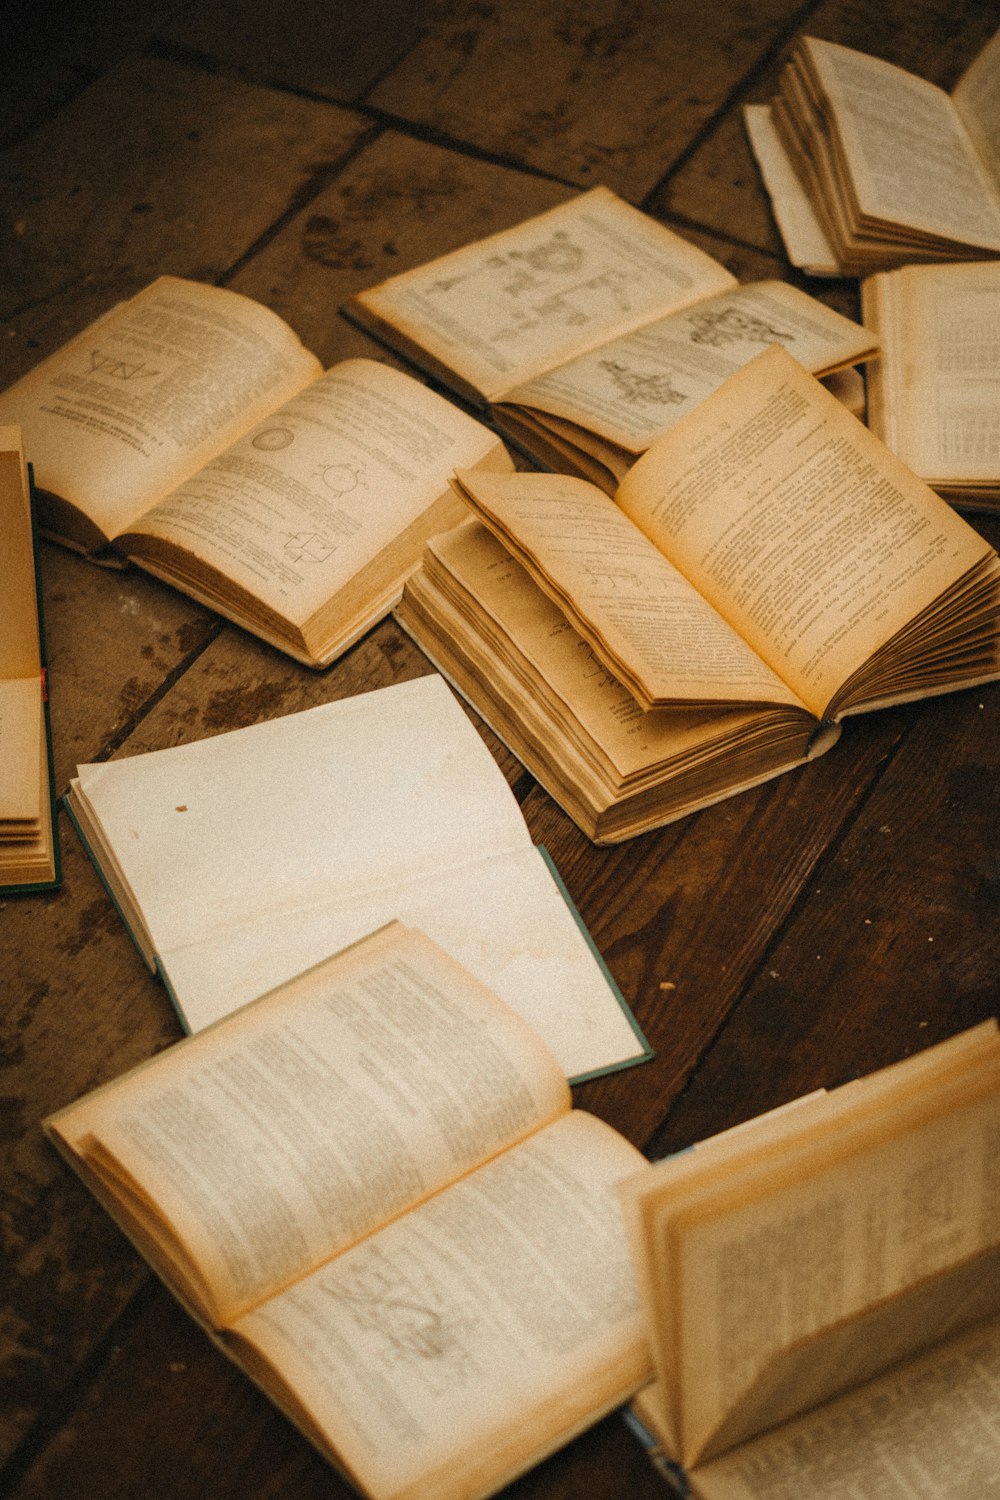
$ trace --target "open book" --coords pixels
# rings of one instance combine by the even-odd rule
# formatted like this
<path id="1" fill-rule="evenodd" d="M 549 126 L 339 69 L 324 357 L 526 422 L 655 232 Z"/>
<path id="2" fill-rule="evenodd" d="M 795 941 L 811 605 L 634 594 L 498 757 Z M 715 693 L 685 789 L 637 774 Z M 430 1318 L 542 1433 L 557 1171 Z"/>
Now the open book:
<path id="1" fill-rule="evenodd" d="M 0 740 L 0 892 L 51 888 L 59 883 L 59 859 L 54 814 L 46 674 L 29 478 L 18 428 L 0 427 Z"/>
<path id="2" fill-rule="evenodd" d="M 409 376 L 376 361 L 346 360 L 325 373 L 284 321 L 255 301 L 225 289 L 163 276 L 136 296 L 112 309 L 0 396 L 0 422 L 20 422 L 39 488 L 39 525 L 50 535 L 87 552 L 128 558 L 310 666 L 326 665 L 390 610 L 427 537 L 460 517 L 446 480 L 457 463 L 511 469 L 509 457 L 493 433 Z"/>
<path id="3" fill-rule="evenodd" d="M 559 1067 L 529 1028 L 421 933 L 395 924 L 195 1037 L 190 1038 L 47 1120 L 48 1134 L 175 1293 L 222 1347 L 361 1490 L 376 1500 L 471 1500 L 491 1493 L 629 1397 L 650 1375 L 649 1355 L 615 1185 L 645 1164 L 639 1152 L 603 1121 L 574 1110 Z"/>
<path id="4" fill-rule="evenodd" d="M 994 1021 L 861 1080 L 812 1095 L 655 1165 L 620 1189 L 649 1323 L 657 1380 L 639 1395 L 634 1410 L 662 1467 L 696 1500 L 840 1500 L 848 1494 L 859 1500 L 978 1500 L 993 1490 L 1000 1467 L 1000 1237 L 997 1142 L 1000 1137 L 1000 1039 Z"/>
<path id="5" fill-rule="evenodd" d="M 544 852 L 534 846 L 516 800 L 492 755 L 445 682 L 432 675 L 185 745 L 79 768 L 65 803 L 146 961 L 162 975 L 187 1029 L 197 1030 L 394 918 L 418 925 L 532 1024 L 573 1079 L 647 1058 L 650 1052 Z"/>
<path id="6" fill-rule="evenodd" d="M 760 117 L 761 106 L 749 106 L 748 133 L 792 263 L 819 274 L 856 275 L 917 261 L 1000 255 L 1000 31 L 971 64 L 951 94 L 901 68 L 854 49 L 806 36 L 799 40 L 782 74 L 770 121 Z"/>
<path id="7" fill-rule="evenodd" d="M 351 298 L 344 310 L 348 316 L 485 410 L 493 424 L 542 463 L 561 472 L 574 472 L 610 491 L 639 454 L 731 373 L 770 343 L 780 342 L 816 375 L 843 370 L 873 353 L 872 335 L 797 289 L 776 281 L 742 286 L 718 262 L 604 188 L 595 188 L 539 216 L 388 280 Z"/>
<path id="8" fill-rule="evenodd" d="M 1000 508 L 1000 337 L 1000 261 L 981 261 L 941 266 L 910 266 L 868 277 L 861 286 L 865 322 L 881 337 L 881 356 L 868 369 L 868 424 L 889 447 L 936 490 L 957 506 L 980 509 Z"/>
<path id="9" fill-rule="evenodd" d="M 460 475 L 462 491 L 491 536 L 467 527 L 431 542 L 422 568 L 408 583 L 396 618 L 592 838 L 603 843 L 641 832 L 775 774 L 830 746 L 843 716 L 1000 677 L 1000 562 L 992 548 L 780 348 L 773 347 L 734 375 L 639 459 L 613 497 L 578 479 L 546 474 Z"/>

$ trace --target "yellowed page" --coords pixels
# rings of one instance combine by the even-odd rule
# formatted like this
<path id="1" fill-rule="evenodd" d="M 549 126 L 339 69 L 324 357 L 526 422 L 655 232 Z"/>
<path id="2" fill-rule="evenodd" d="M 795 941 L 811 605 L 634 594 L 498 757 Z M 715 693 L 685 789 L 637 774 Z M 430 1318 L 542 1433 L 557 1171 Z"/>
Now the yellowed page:
<path id="1" fill-rule="evenodd" d="M 613 1189 L 616 1181 L 642 1164 L 640 1153 L 603 1123 L 578 1112 L 557 1121 L 242 1320 L 235 1332 L 267 1359 L 367 1493 L 380 1497 L 469 1500 L 492 1491 L 631 1394 L 650 1374 L 635 1286 Z"/>
<path id="2" fill-rule="evenodd" d="M 743 107 L 744 126 L 790 262 L 816 276 L 838 276 L 840 272 L 835 253 L 774 125 L 771 105 L 755 104 Z"/>
<path id="3" fill-rule="evenodd" d="M 41 670 L 37 588 L 28 480 L 20 433 L 16 427 L 0 427 L 0 579 L 3 583 L 0 598 L 0 678 L 38 677 Z"/>
<path id="4" fill-rule="evenodd" d="M 638 461 L 618 489 L 617 503 L 819 718 L 843 683 L 883 645 L 990 551 L 989 545 L 907 469 L 782 349 L 773 346 L 747 365 Z"/>
<path id="5" fill-rule="evenodd" d="M 838 1500 L 845 1494 L 859 1500 L 981 1500 L 993 1491 L 1000 1468 L 1000 1409 L 995 1395 L 1000 1384 L 1000 1320 L 985 1324 L 738 1449 L 697 1471 L 693 1478 L 697 1500 L 787 1500 L 791 1496 L 809 1496 L 811 1500 Z"/>
<path id="6" fill-rule="evenodd" d="M 91 519 L 109 540 L 125 529 L 149 507 L 264 415 L 321 372 L 319 364 L 284 321 L 258 303 L 225 289 L 172 277 L 161 277 L 133 298 L 115 307 L 0 396 L 0 422 L 20 422 L 39 487 L 65 499 Z"/>
<path id="7" fill-rule="evenodd" d="M 40 735 L 44 739 L 44 728 L 41 711 L 42 683 L 40 674 L 33 677 L 0 679 L 0 819 L 14 824 L 25 823 L 37 828 L 41 812 L 42 797 L 46 794 L 43 781 L 43 766 L 39 754 Z M 25 827 L 21 834 L 27 835 L 31 828 Z"/>
<path id="8" fill-rule="evenodd" d="M 554 1060 L 527 1025 L 418 930 L 393 924 L 377 934 L 80 1102 L 51 1121 L 51 1128 L 100 1175 L 106 1190 L 144 1199 L 178 1238 L 205 1288 L 203 1311 L 216 1324 L 230 1320 L 570 1107 L 568 1087 Z"/>
<path id="9" fill-rule="evenodd" d="M 870 312 L 883 340 L 883 353 L 875 368 L 879 399 L 873 404 L 872 427 L 902 459 L 933 487 L 956 482 L 1000 484 L 1000 261 L 984 261 L 944 266 L 909 266 L 871 278 L 864 288 L 866 315 Z"/>
<path id="10" fill-rule="evenodd" d="M 996 189 L 1000 192 L 1000 31 L 998 31 L 965 71 L 951 95 L 955 107 Z"/>
<path id="11" fill-rule="evenodd" d="M 730 1409 L 780 1351 L 1000 1241 L 998 1145 L 1000 1138 L 1000 1075 L 995 1062 L 966 1085 L 964 1079 L 900 1105 L 882 1118 L 830 1133 L 799 1153 L 790 1148 L 767 1175 L 739 1186 L 718 1185 L 658 1229 L 670 1237 L 678 1336 L 675 1353 L 681 1454 L 687 1464 L 695 1464 Z"/>
<path id="12" fill-rule="evenodd" d="M 445 492 L 453 468 L 478 463 L 499 446 L 492 432 L 413 378 L 383 363 L 363 359 L 341 362 L 264 419 L 142 517 L 136 535 L 124 534 L 122 548 L 141 557 L 143 537 L 157 537 L 180 545 L 299 627 Z"/>
<path id="13" fill-rule="evenodd" d="M 810 65 L 824 92 L 850 171 L 861 214 L 878 220 L 984 249 L 1000 250 L 1000 200 L 948 95 L 927 81 L 865 53 L 809 37 L 803 43 Z"/>
<path id="14" fill-rule="evenodd" d="M 805 368 L 818 375 L 871 354 L 875 341 L 872 335 L 800 290 L 781 282 L 761 282 L 729 290 L 614 340 L 506 393 L 504 400 L 531 407 L 587 427 L 637 455 L 765 347 L 776 342 L 790 351 Z"/>
<path id="15" fill-rule="evenodd" d="M 735 279 L 712 258 L 602 187 L 591 190 L 541 215 L 379 284 L 354 299 L 361 316 L 373 315 L 390 339 L 397 330 L 419 356 L 424 353 L 492 401 L 501 398 L 507 389 L 644 322 L 735 284 Z"/>
<path id="16" fill-rule="evenodd" d="M 457 476 L 476 514 L 494 531 L 555 601 L 605 665 L 622 679 L 645 708 L 670 701 L 796 703 L 795 695 L 746 644 L 665 557 L 603 492 L 581 480 L 555 475 L 523 474 L 499 476 L 466 472 Z"/>

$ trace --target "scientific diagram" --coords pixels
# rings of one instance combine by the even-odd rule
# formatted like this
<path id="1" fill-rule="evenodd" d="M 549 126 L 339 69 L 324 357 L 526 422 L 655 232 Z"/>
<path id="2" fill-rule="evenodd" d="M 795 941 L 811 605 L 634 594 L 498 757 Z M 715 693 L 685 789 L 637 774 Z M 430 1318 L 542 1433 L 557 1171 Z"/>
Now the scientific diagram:
<path id="1" fill-rule="evenodd" d="M 259 450 L 269 452 L 279 451 L 290 446 L 294 439 L 294 431 L 286 426 L 271 426 L 261 430 L 251 440 L 253 446 Z"/>
<path id="2" fill-rule="evenodd" d="M 321 480 L 327 490 L 339 497 L 350 493 L 365 482 L 364 465 L 356 463 L 337 462 L 329 464 L 320 464 L 313 473 L 312 478 Z"/>
<path id="3" fill-rule="evenodd" d="M 628 404 L 650 406 L 664 406 L 681 404 L 688 399 L 687 393 L 679 390 L 673 383 L 671 372 L 643 372 L 631 369 L 618 361 L 608 359 L 599 361 L 600 367 L 608 373 L 622 397 Z"/>
<path id="4" fill-rule="evenodd" d="M 284 534 L 283 551 L 290 561 L 296 563 L 324 563 L 336 550 L 337 543 L 317 532 L 304 531 Z"/>
<path id="5" fill-rule="evenodd" d="M 101 349 L 93 349 L 90 353 L 90 373 L 97 373 L 122 381 L 150 378 L 159 375 L 162 371 L 147 366 L 144 361 L 133 363 L 115 355 L 105 354 Z"/>
<path id="6" fill-rule="evenodd" d="M 721 309 L 707 309 L 690 313 L 687 320 L 692 330 L 690 336 L 691 342 L 720 348 L 733 343 L 750 342 L 766 345 L 778 342 L 788 345 L 794 341 L 794 335 L 778 330 L 761 319 L 734 306 Z"/>

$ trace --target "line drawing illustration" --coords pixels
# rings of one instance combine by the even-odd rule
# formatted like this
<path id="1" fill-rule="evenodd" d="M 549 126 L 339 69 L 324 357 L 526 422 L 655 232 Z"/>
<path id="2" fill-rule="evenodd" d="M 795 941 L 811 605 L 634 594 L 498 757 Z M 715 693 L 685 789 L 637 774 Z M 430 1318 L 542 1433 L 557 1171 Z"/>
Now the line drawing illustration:
<path id="1" fill-rule="evenodd" d="M 90 353 L 90 373 L 98 373 L 123 381 L 150 378 L 160 374 L 160 370 L 148 367 L 143 360 L 133 363 L 115 355 L 105 354 L 101 349 L 93 349 Z"/>
<path id="2" fill-rule="evenodd" d="M 794 335 L 778 330 L 760 318 L 733 306 L 721 309 L 707 309 L 690 313 L 687 320 L 692 328 L 690 342 L 718 347 L 739 342 L 750 342 L 768 344 L 776 342 L 787 343 L 794 342 Z"/>
<path id="3" fill-rule="evenodd" d="M 337 462 L 330 464 L 319 464 L 311 477 L 321 480 L 326 488 L 337 496 L 346 495 L 364 483 L 364 465 L 356 463 Z"/>
<path id="4" fill-rule="evenodd" d="M 252 438 L 252 446 L 262 451 L 272 452 L 279 451 L 291 445 L 295 435 L 292 429 L 284 426 L 272 426 L 263 429 Z"/>
<path id="5" fill-rule="evenodd" d="M 298 563 L 323 563 L 336 551 L 337 544 L 318 532 L 303 531 L 295 533 L 285 533 L 283 549 L 290 561 Z"/>
<path id="6" fill-rule="evenodd" d="M 671 371 L 643 372 L 632 369 L 618 361 L 608 359 L 599 361 L 599 366 L 610 375 L 622 398 L 631 404 L 664 406 L 681 404 L 688 399 L 688 394 L 680 390 L 674 385 Z"/>

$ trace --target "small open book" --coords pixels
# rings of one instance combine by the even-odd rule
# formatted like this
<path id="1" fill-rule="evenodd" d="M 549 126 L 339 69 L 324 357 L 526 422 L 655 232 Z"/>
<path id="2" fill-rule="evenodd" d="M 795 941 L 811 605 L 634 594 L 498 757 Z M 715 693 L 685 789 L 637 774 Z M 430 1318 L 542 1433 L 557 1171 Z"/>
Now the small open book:
<path id="1" fill-rule="evenodd" d="M 862 1500 L 977 1500 L 993 1491 L 1000 1468 L 1000 1184 L 1000 1037 L 991 1021 L 912 1058 L 827 1093 L 823 1090 L 654 1165 L 620 1190 L 650 1327 L 657 1378 L 637 1399 L 633 1411 L 660 1467 L 693 1500 L 842 1500 L 849 1495 Z"/>
<path id="2" fill-rule="evenodd" d="M 791 261 L 814 274 L 859 275 L 911 262 L 1000 255 L 1000 31 L 970 65 L 951 94 L 895 65 L 850 48 L 806 35 L 797 44 L 781 76 L 778 95 L 770 106 L 748 105 L 745 122 Z"/>
<path id="3" fill-rule="evenodd" d="M 562 1071 L 531 1029 L 419 931 L 393 925 L 63 1110 L 45 1123 L 52 1140 L 192 1314 L 337 1467 L 374 1500 L 474 1500 L 498 1489 L 635 1392 L 650 1376 L 649 1352 L 615 1186 L 645 1164 L 638 1150 L 597 1118 L 574 1110 Z"/>
<path id="4" fill-rule="evenodd" d="M 732 373 L 770 343 L 779 342 L 815 375 L 831 375 L 836 393 L 859 409 L 857 361 L 868 358 L 876 345 L 870 333 L 792 286 L 772 281 L 741 286 L 721 264 L 604 188 L 595 188 L 515 227 L 477 241 L 356 295 L 343 310 L 348 316 L 487 411 L 492 423 L 545 466 L 586 477 L 610 492 L 639 455 Z"/>
<path id="5" fill-rule="evenodd" d="M 462 492 L 480 521 L 431 541 L 422 567 L 409 581 L 396 618 L 590 836 L 601 843 L 638 834 L 798 764 L 832 745 L 846 716 L 1000 677 L 1000 563 L 993 549 L 783 350 L 774 346 L 735 374 L 637 461 L 612 498 L 582 480 L 549 474 L 459 475 Z"/>
<path id="6" fill-rule="evenodd" d="M 116 306 L 0 396 L 0 422 L 20 422 L 39 486 L 39 525 L 58 540 L 104 559 L 128 558 L 310 666 L 325 666 L 389 611 L 429 535 L 461 518 L 447 479 L 456 463 L 513 468 L 503 445 L 486 428 L 410 376 L 374 360 L 347 360 L 325 372 L 282 319 L 251 299 L 219 287 L 163 276 L 136 296 Z"/>
<path id="7" fill-rule="evenodd" d="M 59 882 L 58 844 L 55 827 L 45 661 L 29 478 L 18 427 L 0 427 L 0 891 L 19 891 L 51 888 Z"/>

